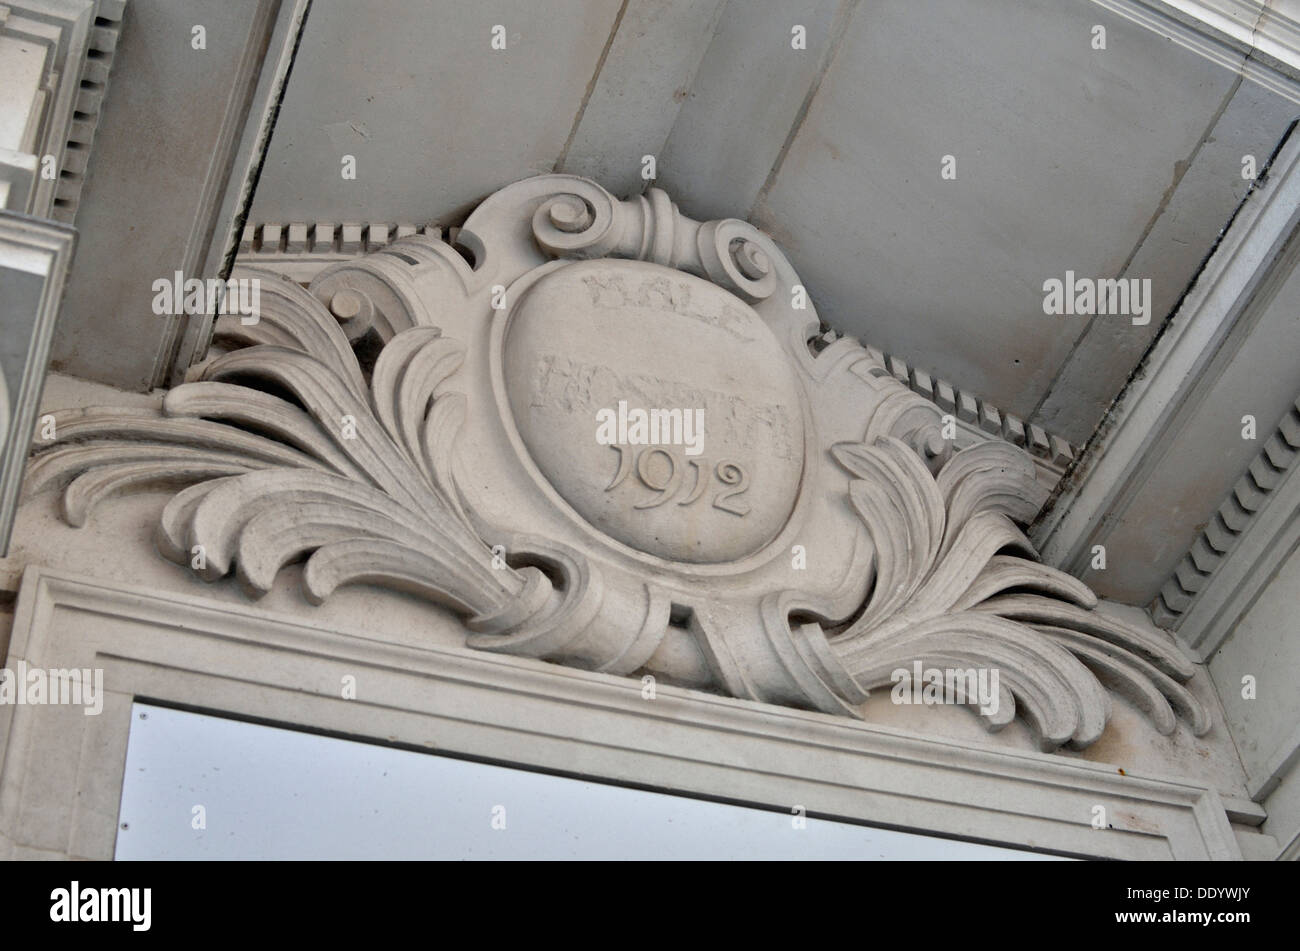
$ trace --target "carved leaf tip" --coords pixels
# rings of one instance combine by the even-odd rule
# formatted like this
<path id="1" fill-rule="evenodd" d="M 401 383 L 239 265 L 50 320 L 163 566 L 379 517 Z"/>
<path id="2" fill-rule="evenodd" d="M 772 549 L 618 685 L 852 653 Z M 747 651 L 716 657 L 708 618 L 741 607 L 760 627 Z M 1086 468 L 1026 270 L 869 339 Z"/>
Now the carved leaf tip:
<path id="1" fill-rule="evenodd" d="M 1183 684 L 1196 670 L 1170 640 L 1095 612 L 1097 597 L 1084 583 L 1037 561 L 1037 554 L 1015 523 L 1033 518 L 1039 498 L 1032 460 L 1011 446 L 990 442 L 955 453 L 935 477 L 923 465 L 903 462 L 916 456 L 896 438 L 879 437 L 871 443 L 838 443 L 830 451 L 851 475 L 848 498 L 876 545 L 874 585 L 858 618 L 830 640 L 830 647 L 863 690 L 886 685 L 893 670 L 918 661 L 954 666 L 995 665 L 1046 750 L 1065 743 L 1081 748 L 1097 740 L 1110 716 L 1109 687 L 1147 713 L 1158 732 L 1171 733 L 1180 715 L 1198 736 L 1210 729 L 1209 714 Z M 991 729 L 1004 725 L 1007 717 L 982 713 Z"/>
<path id="2" fill-rule="evenodd" d="M 493 567 L 491 552 L 471 526 L 462 507 L 451 470 L 452 447 L 465 416 L 466 398 L 444 389 L 463 363 L 466 348 L 431 326 L 412 327 L 391 337 L 380 353 L 367 386 L 352 348 L 332 315 L 309 292 L 278 278 L 265 284 L 259 329 L 237 331 L 253 344 L 215 357 L 166 395 L 160 409 L 136 410 L 112 407 L 54 413 L 57 438 L 38 448 L 29 465 L 29 493 L 63 482 L 63 517 L 74 526 L 84 525 L 96 503 L 114 492 L 150 484 L 185 486 L 164 507 L 158 530 L 158 551 L 210 581 L 235 573 L 250 596 L 265 595 L 286 563 L 305 555 L 304 586 L 308 599 L 319 602 L 341 584 L 368 580 L 416 593 L 472 616 L 493 616 L 526 588 L 526 578 L 514 569 Z"/>

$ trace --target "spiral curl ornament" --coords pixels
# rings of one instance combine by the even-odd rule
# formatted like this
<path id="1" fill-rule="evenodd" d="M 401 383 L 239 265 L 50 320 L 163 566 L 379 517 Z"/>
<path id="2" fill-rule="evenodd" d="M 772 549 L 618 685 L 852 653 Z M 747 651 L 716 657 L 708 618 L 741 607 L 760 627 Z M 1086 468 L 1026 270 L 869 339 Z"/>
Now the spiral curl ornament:
<path id="1" fill-rule="evenodd" d="M 539 246 L 549 254 L 558 257 L 597 258 L 612 253 L 617 245 L 619 237 L 617 203 L 604 189 L 584 188 L 583 193 L 569 192 L 553 196 L 542 202 L 533 215 L 532 226 L 533 235 Z"/>
<path id="2" fill-rule="evenodd" d="M 705 223 L 700 226 L 697 238 L 697 248 L 702 266 L 709 279 L 731 291 L 750 303 L 756 303 L 772 296 L 777 286 L 777 278 L 771 257 L 758 242 L 759 232 L 751 225 L 737 219 L 722 219 Z"/>

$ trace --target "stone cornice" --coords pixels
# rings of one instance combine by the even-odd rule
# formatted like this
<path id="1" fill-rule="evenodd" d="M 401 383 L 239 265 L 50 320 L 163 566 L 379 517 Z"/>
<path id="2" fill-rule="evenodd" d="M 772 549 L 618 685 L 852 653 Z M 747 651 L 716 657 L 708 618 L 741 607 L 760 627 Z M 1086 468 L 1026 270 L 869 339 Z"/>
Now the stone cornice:
<path id="1" fill-rule="evenodd" d="M 7 332 L 15 337 L 7 345 L 18 360 L 8 365 L 9 382 L 3 365 L 9 358 L 0 359 L 0 388 L 4 388 L 0 440 L 0 552 L 7 552 L 14 514 L 19 502 L 27 449 L 25 434 L 33 431 L 49 357 L 51 341 L 67 274 L 71 262 L 76 236 L 69 226 L 0 210 L 0 289 L 8 288 L 12 298 L 0 293 L 0 311 Z M 39 290 L 34 293 L 29 289 L 32 281 L 39 281 Z"/>
<path id="2" fill-rule="evenodd" d="M 41 85 L 30 105 L 37 122 L 32 126 L 38 140 L 29 142 L 24 172 L 19 158 L 9 157 L 11 190 L 22 185 L 23 193 L 9 196 L 10 209 L 71 224 L 76 211 L 127 0 L 11 0 L 1 8 L 0 35 L 12 35 L 32 42 L 44 50 L 45 64 Z M 45 177 L 43 165 L 46 156 L 54 156 L 57 178 Z"/>
<path id="3" fill-rule="evenodd" d="M 1150 29 L 1224 67 L 1241 73 L 1242 77 L 1294 102 L 1300 102 L 1300 22 L 1277 3 L 1264 0 L 1090 0 L 1095 4 Z"/>
<path id="4" fill-rule="evenodd" d="M 1202 658 L 1210 657 L 1229 636 L 1236 622 L 1272 576 L 1272 569 L 1293 549 L 1300 535 L 1300 398 L 1271 436 L 1164 586 L 1149 609 L 1155 622 L 1174 631 Z"/>
<path id="5" fill-rule="evenodd" d="M 1233 357 L 1245 337 L 1270 329 L 1287 340 L 1295 321 L 1282 308 L 1270 313 L 1271 324 L 1265 328 L 1259 292 L 1295 259 L 1283 253 L 1300 223 L 1300 137 L 1293 132 L 1280 148 L 1232 220 L 1189 291 L 1110 410 L 1105 424 L 1095 433 L 1031 530 L 1031 536 L 1049 560 L 1074 573 L 1085 571 L 1094 545 L 1104 544 L 1141 495 L 1162 475 L 1161 465 L 1175 447 L 1201 446 L 1205 441 L 1188 419 L 1206 403 L 1207 395 L 1235 366 Z M 1209 445 L 1199 455 L 1207 469 L 1223 468 L 1223 455 Z M 1256 381 L 1253 386 L 1271 391 L 1284 384 L 1288 401 L 1293 394 L 1293 382 L 1268 379 Z M 1243 473 L 1234 468 L 1227 485 Z M 1157 517 L 1148 511 L 1130 517 Z M 1143 601 L 1155 595 L 1158 581 Z M 1207 517 L 1216 502 L 1206 504 Z"/>
<path id="6" fill-rule="evenodd" d="M 96 0 L 95 17 L 89 36 L 86 56 L 81 68 L 74 113 L 68 131 L 60 164 L 60 176 L 54 197 L 52 216 L 57 221 L 72 223 L 76 217 L 91 151 L 108 85 L 127 0 Z"/>
<path id="7" fill-rule="evenodd" d="M 103 668 L 106 698 L 102 715 L 90 718 L 74 707 L 0 706 L 0 845 L 5 857 L 112 858 L 133 697 L 221 714 L 573 775 L 789 811 L 796 804 L 813 816 L 863 822 L 1076 856 L 1121 859 L 1241 859 L 1222 798 L 1210 785 L 1119 771 L 1111 766 L 966 742 L 931 739 L 839 717 L 763 705 L 662 685 L 650 701 L 638 681 L 476 650 L 397 646 L 295 617 L 115 583 L 106 584 L 47 569 L 28 568 L 16 602 L 10 658 L 44 668 Z M 338 686 L 344 674 L 360 685 L 356 699 L 342 699 Z M 1098 805 L 1106 811 L 1106 828 L 1093 827 Z"/>

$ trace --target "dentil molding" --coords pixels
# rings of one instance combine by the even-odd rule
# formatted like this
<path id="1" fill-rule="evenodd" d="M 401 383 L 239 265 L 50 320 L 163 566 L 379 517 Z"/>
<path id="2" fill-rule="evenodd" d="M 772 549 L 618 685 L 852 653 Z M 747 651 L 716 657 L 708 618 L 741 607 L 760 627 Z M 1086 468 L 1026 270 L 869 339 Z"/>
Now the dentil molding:
<path id="1" fill-rule="evenodd" d="M 658 188 L 623 202 L 585 178 L 549 174 L 496 192 L 468 218 L 453 247 L 434 234 L 408 234 L 373 253 L 324 268 L 308 286 L 263 272 L 258 315 L 219 317 L 216 354 L 168 393 L 159 412 L 103 407 L 55 412 L 52 438 L 36 442 L 27 491 L 62 485 L 64 517 L 81 525 L 100 501 L 123 488 L 158 483 L 185 485 L 164 508 L 157 534 L 160 552 L 214 582 L 233 573 L 251 597 L 267 592 L 283 565 L 304 555 L 304 592 L 319 604 L 342 584 L 365 582 L 401 589 L 440 603 L 465 618 L 469 647 L 723 692 L 733 697 L 850 715 L 900 667 L 991 668 L 1000 672 L 999 703 L 977 711 L 993 730 L 1023 715 L 1046 748 L 1089 745 L 1106 729 L 1112 689 L 1129 697 L 1167 735 L 1181 715 L 1199 736 L 1211 727 L 1205 710 L 1183 685 L 1195 670 L 1169 637 L 1102 616 L 1088 587 L 1040 561 L 1022 530 L 1047 498 L 1028 453 L 1000 439 L 954 450 L 953 425 L 939 406 L 913 392 L 854 339 L 820 340 L 820 322 L 793 268 L 770 238 L 742 220 L 691 221 Z M 628 428 L 635 410 L 677 412 L 688 438 L 644 444 Z M 600 439 L 602 419 L 619 435 Z"/>
<path id="2" fill-rule="evenodd" d="M 12 116 L 26 116 L 18 141 L 0 141 L 0 208 L 70 224 L 75 219 L 127 0 L 10 0 L 0 5 L 0 90 L 4 93 L 3 109 Z"/>
<path id="3" fill-rule="evenodd" d="M 1152 617 L 1163 627 L 1175 631 L 1196 656 L 1207 658 L 1213 655 L 1233 633 L 1238 622 L 1274 576 L 1274 572 L 1300 540 L 1300 398 L 1296 399 L 1245 473 L 1238 480 L 1150 606 Z"/>

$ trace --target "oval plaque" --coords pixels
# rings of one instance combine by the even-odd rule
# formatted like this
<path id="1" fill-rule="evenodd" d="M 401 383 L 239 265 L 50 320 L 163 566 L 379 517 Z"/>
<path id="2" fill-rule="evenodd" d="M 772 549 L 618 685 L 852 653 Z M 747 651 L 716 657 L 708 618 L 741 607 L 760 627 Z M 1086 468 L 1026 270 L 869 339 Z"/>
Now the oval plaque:
<path id="1" fill-rule="evenodd" d="M 775 336 L 751 307 L 718 286 L 676 270 L 644 262 L 603 260 L 564 265 L 531 286 L 514 305 L 504 343 L 503 365 L 506 389 L 518 432 L 539 469 L 563 499 L 595 527 L 635 549 L 678 562 L 717 563 L 740 559 L 762 548 L 782 530 L 797 500 L 804 462 L 804 420 L 801 389 Z"/>

